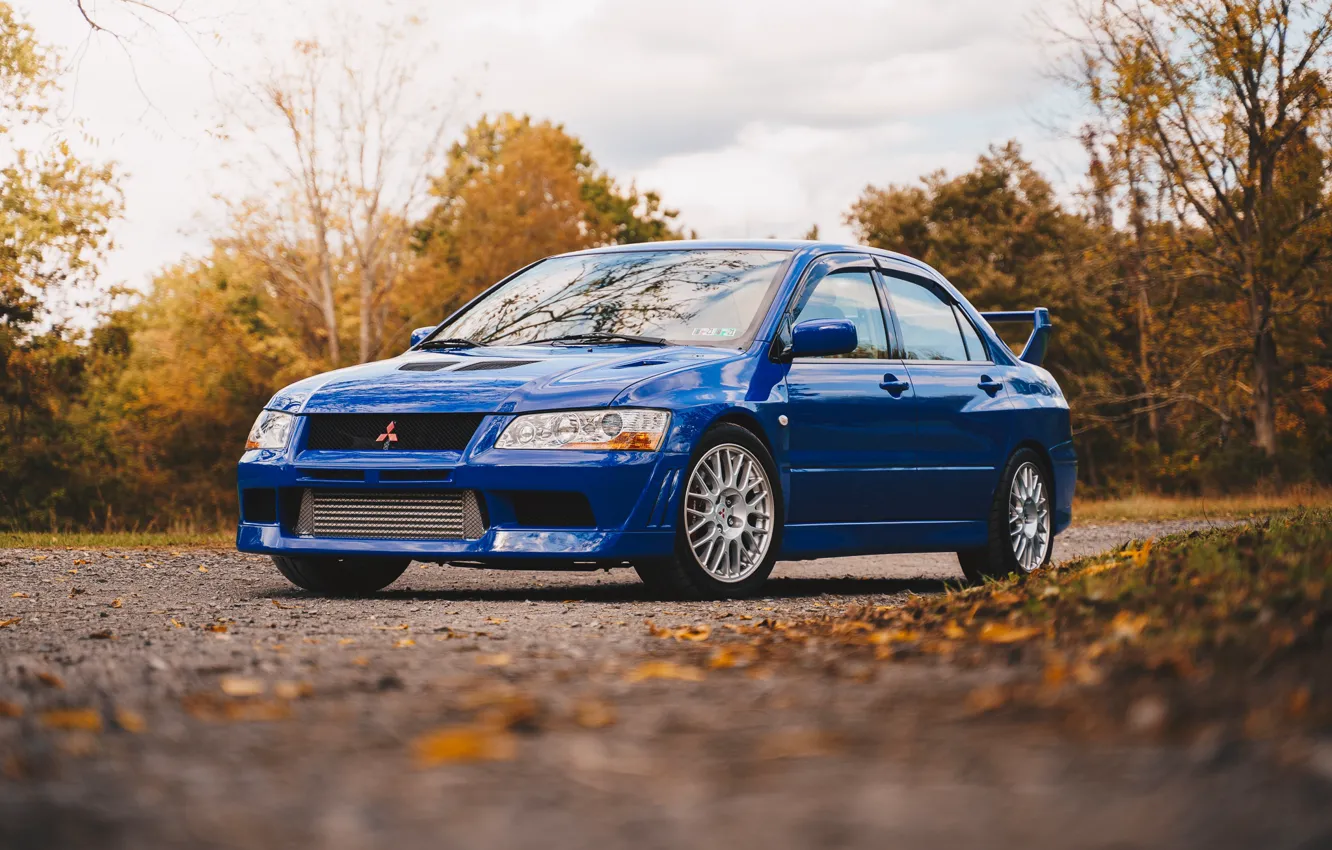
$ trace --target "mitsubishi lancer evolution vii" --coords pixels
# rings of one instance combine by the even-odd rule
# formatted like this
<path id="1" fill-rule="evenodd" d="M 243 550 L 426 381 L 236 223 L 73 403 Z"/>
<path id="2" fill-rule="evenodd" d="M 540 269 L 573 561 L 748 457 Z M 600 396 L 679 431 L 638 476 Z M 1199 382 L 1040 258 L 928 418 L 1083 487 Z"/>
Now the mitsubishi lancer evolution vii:
<path id="1" fill-rule="evenodd" d="M 1050 560 L 1053 537 L 1069 525 L 1077 471 L 1067 402 L 1052 375 L 1040 366 L 1052 328 L 1047 310 L 980 314 L 942 275 L 919 261 L 887 251 L 817 242 L 685 241 L 618 246 L 554 256 L 527 266 L 488 289 L 438 326 L 417 329 L 403 355 L 310 377 L 277 392 L 257 417 L 239 464 L 239 551 L 271 555 L 281 573 L 301 588 L 328 594 L 369 593 L 393 583 L 413 560 L 492 568 L 551 569 L 633 568 L 655 594 L 694 598 L 741 597 L 758 591 L 778 560 L 884 553 L 954 552 L 971 581 L 1041 568 Z M 998 322 L 1030 322 L 1032 332 L 1017 356 L 991 328 Z"/>

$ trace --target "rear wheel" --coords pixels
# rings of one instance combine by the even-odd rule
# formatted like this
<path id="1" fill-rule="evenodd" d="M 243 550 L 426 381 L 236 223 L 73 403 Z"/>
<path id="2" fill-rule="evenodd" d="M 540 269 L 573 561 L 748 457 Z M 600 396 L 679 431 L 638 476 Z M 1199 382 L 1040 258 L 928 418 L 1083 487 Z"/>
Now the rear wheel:
<path id="1" fill-rule="evenodd" d="M 410 559 L 370 558 L 298 557 L 274 556 L 273 560 L 279 571 L 291 582 L 301 588 L 321 594 L 350 596 L 369 594 L 386 587 L 400 577 L 410 564 Z"/>
<path id="2" fill-rule="evenodd" d="M 673 558 L 634 565 L 637 572 L 655 594 L 675 598 L 738 598 L 753 594 L 770 576 L 780 544 L 782 518 L 776 468 L 765 446 L 748 429 L 724 423 L 708 431 L 699 442 L 685 476 L 685 485 L 676 517 L 676 544 Z"/>
<path id="3" fill-rule="evenodd" d="M 1000 578 L 1016 573 L 1030 573 L 1048 564 L 1051 556 L 1053 539 L 1051 523 L 1051 482 L 1050 475 L 1041 457 L 1031 449 L 1023 448 L 1014 453 L 1007 463 L 994 497 L 988 520 L 988 544 L 984 547 L 959 552 L 958 557 L 964 573 L 971 583 L 981 583 L 987 578 Z"/>

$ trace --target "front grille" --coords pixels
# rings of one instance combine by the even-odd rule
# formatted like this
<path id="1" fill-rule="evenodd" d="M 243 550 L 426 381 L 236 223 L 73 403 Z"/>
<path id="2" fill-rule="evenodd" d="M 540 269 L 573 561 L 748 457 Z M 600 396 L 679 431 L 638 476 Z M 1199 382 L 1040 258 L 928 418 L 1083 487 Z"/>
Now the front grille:
<path id="1" fill-rule="evenodd" d="M 293 530 L 300 536 L 320 538 L 403 539 L 479 539 L 488 527 L 475 491 L 432 492 L 393 492 L 305 489 L 302 494 L 298 518 Z"/>
<path id="2" fill-rule="evenodd" d="M 304 446 L 312 450 L 372 450 L 376 449 L 434 451 L 448 450 L 459 451 L 464 450 L 486 414 L 478 413 L 452 413 L 448 414 L 310 414 Z"/>

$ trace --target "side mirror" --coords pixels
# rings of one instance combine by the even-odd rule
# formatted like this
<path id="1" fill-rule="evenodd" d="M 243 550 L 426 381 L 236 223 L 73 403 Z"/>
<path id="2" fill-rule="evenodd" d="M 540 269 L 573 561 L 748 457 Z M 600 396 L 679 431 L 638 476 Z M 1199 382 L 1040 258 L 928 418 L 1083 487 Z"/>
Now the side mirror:
<path id="1" fill-rule="evenodd" d="M 409 347 L 413 348 L 425 339 L 430 333 L 434 331 L 437 326 L 419 327 L 411 332 Z"/>
<path id="2" fill-rule="evenodd" d="M 843 319 L 811 319 L 799 322 L 793 327 L 790 355 L 794 357 L 809 357 L 845 354 L 855 351 L 858 346 L 858 335 L 853 322 Z"/>

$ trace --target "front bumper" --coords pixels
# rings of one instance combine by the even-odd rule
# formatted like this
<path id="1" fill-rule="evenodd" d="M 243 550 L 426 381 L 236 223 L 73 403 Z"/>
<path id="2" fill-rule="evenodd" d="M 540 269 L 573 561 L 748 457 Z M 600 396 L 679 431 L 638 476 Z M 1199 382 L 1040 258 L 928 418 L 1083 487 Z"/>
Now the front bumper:
<path id="1" fill-rule="evenodd" d="M 689 455 L 662 451 L 652 452 L 556 450 L 552 451 L 477 449 L 491 444 L 508 417 L 494 416 L 481 425 L 468 449 L 463 452 L 259 450 L 246 451 L 237 469 L 243 511 L 235 545 L 243 552 L 293 556 L 384 556 L 518 568 L 527 566 L 544 568 L 608 566 L 668 555 L 672 551 L 679 482 Z M 441 539 L 325 537 L 296 534 L 298 496 L 304 489 L 322 489 L 384 493 L 473 491 L 481 501 L 488 524 L 477 539 Z M 538 522 L 514 507 L 518 502 L 567 501 L 584 497 L 591 519 L 574 527 Z M 245 515 L 249 490 L 275 494 L 275 515 L 259 518 Z M 291 444 L 305 445 L 299 424 Z M 416 475 L 425 480 L 402 480 Z"/>

